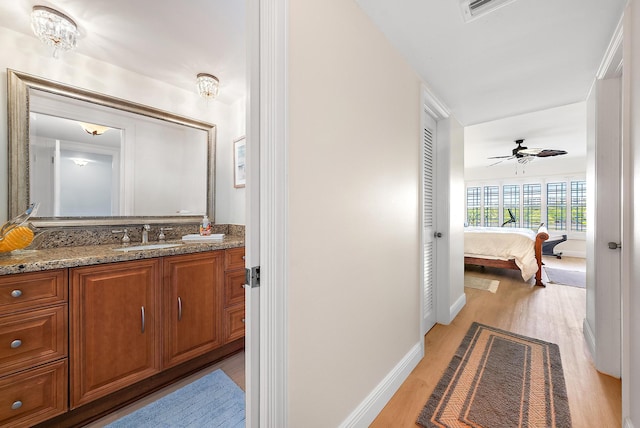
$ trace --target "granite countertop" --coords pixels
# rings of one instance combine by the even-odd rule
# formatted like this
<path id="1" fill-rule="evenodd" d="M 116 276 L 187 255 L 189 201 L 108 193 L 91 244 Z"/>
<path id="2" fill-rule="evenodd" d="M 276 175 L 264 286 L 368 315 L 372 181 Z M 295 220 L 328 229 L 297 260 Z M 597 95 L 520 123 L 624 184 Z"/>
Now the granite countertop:
<path id="1" fill-rule="evenodd" d="M 20 250 L 7 253 L 0 253 L 0 275 L 39 271 L 126 261 L 200 252 L 222 249 L 244 247 L 244 236 L 226 235 L 222 241 L 206 243 L 184 243 L 180 240 L 168 240 L 162 243 L 171 244 L 182 244 L 178 246 L 166 248 L 126 252 L 113 250 L 124 246 L 116 244 L 64 247 L 36 250 Z M 141 245 L 132 242 L 131 247 Z M 147 245 L 158 244 L 157 240 Z"/>

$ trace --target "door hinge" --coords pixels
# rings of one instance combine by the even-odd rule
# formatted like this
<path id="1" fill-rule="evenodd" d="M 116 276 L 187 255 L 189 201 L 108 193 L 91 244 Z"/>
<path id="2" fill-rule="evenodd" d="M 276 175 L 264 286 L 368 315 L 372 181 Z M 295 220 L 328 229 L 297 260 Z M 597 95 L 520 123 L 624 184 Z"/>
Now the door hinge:
<path id="1" fill-rule="evenodd" d="M 245 282 L 246 286 L 252 288 L 256 288 L 260 286 L 260 266 L 256 266 L 245 269 Z"/>

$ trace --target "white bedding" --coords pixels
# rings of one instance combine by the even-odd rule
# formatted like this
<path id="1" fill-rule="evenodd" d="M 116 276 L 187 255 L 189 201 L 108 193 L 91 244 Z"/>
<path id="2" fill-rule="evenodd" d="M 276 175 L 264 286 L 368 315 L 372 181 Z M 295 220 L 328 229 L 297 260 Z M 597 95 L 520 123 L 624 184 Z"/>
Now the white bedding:
<path id="1" fill-rule="evenodd" d="M 536 235 L 531 229 L 513 228 L 489 227 L 466 227 L 464 237 L 464 252 L 466 257 L 490 258 L 502 260 L 515 260 L 516 265 L 520 268 L 523 280 L 527 281 L 534 276 L 538 269 L 537 262 L 535 256 L 535 243 Z"/>

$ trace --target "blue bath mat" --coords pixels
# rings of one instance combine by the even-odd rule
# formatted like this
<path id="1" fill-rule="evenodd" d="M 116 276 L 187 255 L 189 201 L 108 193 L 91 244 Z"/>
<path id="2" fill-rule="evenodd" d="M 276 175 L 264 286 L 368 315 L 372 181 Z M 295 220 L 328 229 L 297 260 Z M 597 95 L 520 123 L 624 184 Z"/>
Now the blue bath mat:
<path id="1" fill-rule="evenodd" d="M 211 427 L 240 428 L 245 426 L 245 393 L 221 370 L 219 369 L 209 374 L 110 424 L 105 427 L 112 428 L 175 428 L 180 427 L 198 428 Z"/>

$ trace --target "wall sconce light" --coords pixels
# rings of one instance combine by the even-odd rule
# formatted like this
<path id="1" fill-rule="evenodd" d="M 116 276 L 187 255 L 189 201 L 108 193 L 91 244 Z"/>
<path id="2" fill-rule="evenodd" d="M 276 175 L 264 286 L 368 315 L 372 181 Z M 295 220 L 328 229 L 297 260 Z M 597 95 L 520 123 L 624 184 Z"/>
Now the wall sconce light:
<path id="1" fill-rule="evenodd" d="M 101 135 L 103 134 L 107 131 L 111 129 L 111 128 L 104 126 L 88 123 L 82 122 L 78 122 L 79 124 L 82 128 L 84 130 L 88 133 L 94 136 Z"/>
<path id="2" fill-rule="evenodd" d="M 77 46 L 77 38 L 79 34 L 77 30 L 77 26 L 73 20 L 60 12 L 45 6 L 34 6 L 32 10 L 31 19 L 31 27 L 37 37 L 46 44 L 54 48 L 53 54 L 54 58 L 58 58 L 58 51 L 64 52 L 73 49 Z"/>
<path id="3" fill-rule="evenodd" d="M 219 89 L 219 80 L 214 76 L 210 74 L 204 73 L 198 73 L 197 76 L 197 88 L 198 94 L 204 98 L 209 99 L 213 99 L 218 95 Z"/>

